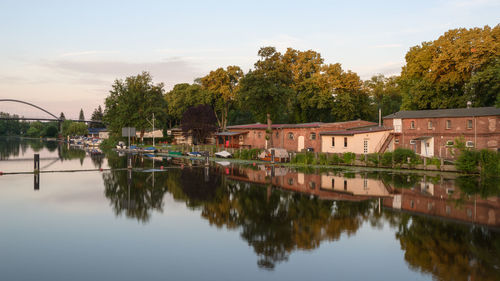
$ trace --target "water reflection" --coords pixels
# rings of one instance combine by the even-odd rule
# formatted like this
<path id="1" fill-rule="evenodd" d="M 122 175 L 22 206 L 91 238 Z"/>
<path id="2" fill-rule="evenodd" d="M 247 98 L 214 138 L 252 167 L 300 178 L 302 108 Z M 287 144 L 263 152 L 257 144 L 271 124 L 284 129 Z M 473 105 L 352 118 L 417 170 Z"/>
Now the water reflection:
<path id="1" fill-rule="evenodd" d="M 319 172 L 310 174 L 283 168 L 231 166 L 210 166 L 208 182 L 205 168 L 191 168 L 187 166 L 182 169 L 178 167 L 155 175 L 156 186 L 152 186 L 146 173 L 134 172 L 130 184 L 126 171 L 116 171 L 103 174 L 105 185 L 105 193 L 118 216 L 122 214 L 147 223 L 153 211 L 163 212 L 163 197 L 168 191 L 176 201 L 184 202 L 190 208 L 201 211 L 201 216 L 214 226 L 239 231 L 242 239 L 252 247 L 258 258 L 257 264 L 260 268 L 272 270 L 278 264 L 287 261 L 292 253 L 297 250 L 308 251 L 318 248 L 322 243 L 356 235 L 357 231 L 367 223 L 373 227 L 380 228 L 387 224 L 396 230 L 396 236 L 405 252 L 405 259 L 414 270 L 432 274 L 442 280 L 493 279 L 499 272 L 500 237 L 497 231 L 481 225 L 500 226 L 499 219 L 500 202 L 498 197 L 481 198 L 480 194 L 470 194 L 455 186 L 456 179 L 430 178 L 426 176 L 400 175 L 373 173 L 352 173 L 340 171 Z M 442 218 L 457 220 L 474 224 L 456 223 Z"/>

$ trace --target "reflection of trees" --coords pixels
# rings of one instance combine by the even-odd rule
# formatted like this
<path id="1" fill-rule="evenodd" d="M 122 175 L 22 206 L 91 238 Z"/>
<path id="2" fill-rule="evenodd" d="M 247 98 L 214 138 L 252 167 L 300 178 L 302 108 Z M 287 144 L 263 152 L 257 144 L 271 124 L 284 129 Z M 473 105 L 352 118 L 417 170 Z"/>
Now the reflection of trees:
<path id="1" fill-rule="evenodd" d="M 61 160 L 65 160 L 78 159 L 82 160 L 86 155 L 85 151 L 81 149 L 73 148 L 69 147 L 69 148 L 65 145 L 60 145 L 59 147 L 58 154 L 59 152 L 59 157 Z"/>
<path id="2" fill-rule="evenodd" d="M 482 198 L 486 198 L 492 196 L 500 196 L 500 177 L 496 176 L 479 177 L 473 176 L 461 176 L 456 179 L 456 184 L 464 194 L 469 195 L 479 194 Z"/>
<path id="3" fill-rule="evenodd" d="M 4 137 L 0 137 L 0 159 L 4 160 L 9 158 L 12 156 L 18 156 L 20 153 L 20 143 L 18 139 L 14 138 Z"/>
<path id="4" fill-rule="evenodd" d="M 481 227 L 471 227 L 426 217 L 410 216 L 406 214 L 405 218 L 399 226 L 396 236 L 400 241 L 402 248 L 405 252 L 405 259 L 411 267 L 426 273 L 431 273 L 439 280 L 496 280 L 500 273 L 500 240 L 499 233 L 493 232 Z"/>
<path id="5" fill-rule="evenodd" d="M 152 173 L 134 172 L 130 171 L 132 179 L 129 181 L 128 171 L 119 170 L 117 171 L 111 171 L 107 173 L 103 173 L 103 178 L 105 189 L 104 194 L 110 201 L 110 203 L 114 210 L 116 215 L 124 214 L 128 217 L 137 219 L 138 221 L 145 222 L 149 221 L 152 209 L 163 213 L 163 198 L 167 189 L 166 185 L 162 184 L 165 180 L 167 173 L 158 172 L 154 174 L 155 182 L 161 183 L 154 186 L 152 184 Z"/>

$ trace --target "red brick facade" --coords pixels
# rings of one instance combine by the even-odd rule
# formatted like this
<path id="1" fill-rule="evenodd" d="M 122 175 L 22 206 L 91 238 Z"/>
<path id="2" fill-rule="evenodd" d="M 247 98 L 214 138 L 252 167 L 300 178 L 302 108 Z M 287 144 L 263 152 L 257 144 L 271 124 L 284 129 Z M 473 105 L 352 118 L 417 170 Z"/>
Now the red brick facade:
<path id="1" fill-rule="evenodd" d="M 478 149 L 486 149 L 498 150 L 500 147 L 500 115 L 494 116 L 446 117 L 410 118 L 384 118 L 384 127 L 393 127 L 395 136 L 394 141 L 394 148 L 402 147 L 414 150 L 417 153 L 422 155 L 438 157 L 450 159 L 454 157 L 452 150 L 457 138 L 463 137 L 469 147 L 474 147 Z M 430 150 L 427 155 L 425 150 L 427 146 Z M 402 121 L 398 121 L 394 119 L 399 119 Z"/>
<path id="2" fill-rule="evenodd" d="M 352 121 L 332 123 L 317 123 L 295 124 L 272 124 L 273 147 L 283 148 L 289 151 L 299 151 L 310 148 L 317 152 L 321 151 L 321 143 L 320 132 L 350 129 L 361 127 L 374 126 L 376 123 L 360 120 Z M 228 126 L 229 132 L 245 132 L 238 137 L 238 144 L 240 147 L 253 148 L 260 148 L 262 149 L 266 147 L 266 131 L 267 125 L 263 124 L 253 124 L 249 125 Z"/>

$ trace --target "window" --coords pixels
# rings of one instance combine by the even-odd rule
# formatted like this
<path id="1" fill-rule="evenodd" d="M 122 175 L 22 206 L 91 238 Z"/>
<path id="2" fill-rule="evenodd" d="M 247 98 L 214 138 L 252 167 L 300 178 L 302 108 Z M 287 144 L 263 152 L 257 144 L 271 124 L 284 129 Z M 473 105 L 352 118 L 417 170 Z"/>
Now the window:
<path id="1" fill-rule="evenodd" d="M 449 140 L 446 142 L 446 146 L 453 146 L 454 144 L 455 143 L 451 140 Z"/>
<path id="2" fill-rule="evenodd" d="M 316 183 L 312 181 L 308 183 L 310 184 L 309 185 L 311 189 L 315 189 L 316 185 Z"/>
<path id="3" fill-rule="evenodd" d="M 473 120 L 467 120 L 467 129 L 472 129 L 473 126 L 472 121 Z"/>
<path id="4" fill-rule="evenodd" d="M 347 147 L 347 137 L 344 137 L 344 147 Z"/>
<path id="5" fill-rule="evenodd" d="M 240 141 L 243 141 L 243 135 L 240 135 L 239 138 Z"/>
<path id="6" fill-rule="evenodd" d="M 432 121 L 428 121 L 428 129 L 432 129 L 433 128 L 433 124 Z"/>
<path id="7" fill-rule="evenodd" d="M 294 135 L 291 131 L 289 134 L 288 132 L 288 138 L 292 140 L 294 139 Z"/>
<path id="8" fill-rule="evenodd" d="M 344 180 L 344 190 L 347 190 L 347 180 Z"/>
<path id="9" fill-rule="evenodd" d="M 410 140 L 410 144 L 416 144 L 416 140 Z"/>
<path id="10" fill-rule="evenodd" d="M 336 146 L 335 145 L 335 137 L 332 137 L 332 147 Z"/>
<path id="11" fill-rule="evenodd" d="M 276 132 L 276 137 L 279 137 L 279 132 Z"/>
<path id="12" fill-rule="evenodd" d="M 410 204 L 411 208 L 414 208 L 414 201 L 412 200 L 410 200 Z"/>
<path id="13" fill-rule="evenodd" d="M 332 189 L 334 189 L 335 185 L 335 180 L 333 177 L 331 183 L 332 181 Z"/>
<path id="14" fill-rule="evenodd" d="M 474 147 L 474 142 L 472 141 L 467 141 L 466 143 L 466 147 Z"/>
<path id="15" fill-rule="evenodd" d="M 410 129 L 415 129 L 415 121 L 411 121 L 410 125 Z"/>
<path id="16" fill-rule="evenodd" d="M 289 178 L 288 180 L 288 184 L 291 185 L 293 185 L 294 181 L 293 178 Z"/>
<path id="17" fill-rule="evenodd" d="M 395 144 L 399 144 L 399 139 L 397 137 L 395 140 Z"/>
<path id="18" fill-rule="evenodd" d="M 315 140 L 316 138 L 316 132 L 315 134 L 314 132 L 310 134 L 310 138 L 311 140 Z"/>
<path id="19" fill-rule="evenodd" d="M 258 132 L 257 136 L 259 137 L 257 138 L 261 138 L 261 132 Z"/>
<path id="20" fill-rule="evenodd" d="M 451 129 L 451 120 L 446 120 L 446 129 Z"/>

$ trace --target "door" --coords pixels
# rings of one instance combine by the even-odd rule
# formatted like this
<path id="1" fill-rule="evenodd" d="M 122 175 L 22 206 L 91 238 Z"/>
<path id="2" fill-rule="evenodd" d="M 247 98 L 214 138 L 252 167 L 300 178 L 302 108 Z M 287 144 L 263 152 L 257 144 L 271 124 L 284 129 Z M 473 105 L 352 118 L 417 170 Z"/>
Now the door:
<path id="1" fill-rule="evenodd" d="M 303 150 L 304 148 L 304 136 L 299 136 L 298 139 L 298 150 L 299 152 Z"/>

